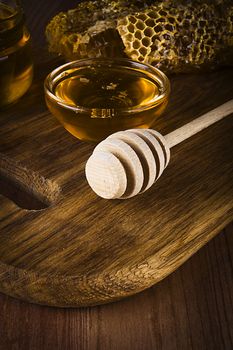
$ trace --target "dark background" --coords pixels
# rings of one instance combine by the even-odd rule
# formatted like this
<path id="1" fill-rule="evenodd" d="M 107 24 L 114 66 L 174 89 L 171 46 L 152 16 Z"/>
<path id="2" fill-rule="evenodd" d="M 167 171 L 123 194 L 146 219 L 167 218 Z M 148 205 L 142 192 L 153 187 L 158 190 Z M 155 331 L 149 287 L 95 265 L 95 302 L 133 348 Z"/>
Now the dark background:
<path id="1" fill-rule="evenodd" d="M 49 349 L 74 350 L 91 349 L 110 350 L 114 349 L 125 350 L 153 350 L 157 349 L 176 350 L 188 349 L 233 350 L 233 225 L 230 225 L 189 260 L 179 269 L 164 280 L 146 291 L 116 303 L 91 308 L 71 309 L 58 309 L 28 304 L 0 294 L 0 350 L 15 349 L 40 349 L 45 350 Z M 45 46 L 44 29 L 49 19 L 59 11 L 73 7 L 78 2 L 73 0 L 65 1 L 50 1 L 46 0 L 34 1 L 23 0 L 28 26 L 32 34 L 35 47 Z"/>
<path id="2" fill-rule="evenodd" d="M 44 33 L 45 28 L 51 18 L 59 12 L 68 10 L 75 7 L 80 1 L 78 0 L 40 0 L 36 1 L 30 0 L 21 0 L 24 10 L 26 17 L 26 21 L 27 25 L 30 30 L 35 47 L 36 46 L 40 46 L 46 44 L 46 41 Z"/>

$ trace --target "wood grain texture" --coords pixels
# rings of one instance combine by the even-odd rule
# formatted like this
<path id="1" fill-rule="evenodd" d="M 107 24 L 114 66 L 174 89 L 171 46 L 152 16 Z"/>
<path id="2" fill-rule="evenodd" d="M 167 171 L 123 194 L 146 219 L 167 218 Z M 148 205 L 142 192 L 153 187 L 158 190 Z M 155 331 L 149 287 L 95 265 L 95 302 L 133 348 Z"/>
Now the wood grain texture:
<path id="1" fill-rule="evenodd" d="M 233 153 L 232 133 L 233 129 L 232 117 L 229 117 L 188 140 L 174 149 L 171 162 L 164 175 L 157 184 L 144 194 L 123 202 L 100 199 L 89 188 L 85 179 L 84 166 L 87 159 L 93 150 L 93 146 L 74 139 L 60 126 L 46 109 L 43 96 L 43 81 L 52 64 L 41 63 L 36 68 L 37 76 L 31 89 L 18 104 L 1 114 L 0 151 L 21 162 L 25 166 L 56 182 L 63 192 L 56 205 L 41 211 L 24 211 L 4 197 L 0 198 L 1 215 L 0 230 L 0 289 L 4 293 L 33 302 L 44 304 L 62 306 L 73 306 L 90 305 L 112 301 L 140 291 L 159 281 L 179 266 L 232 220 L 233 212 L 233 183 L 232 179 Z M 179 76 L 172 79 L 173 92 L 167 113 L 157 121 L 157 129 L 164 134 L 187 122 L 233 97 L 232 81 L 233 75 L 232 69 L 200 75 Z"/>
<path id="2" fill-rule="evenodd" d="M 230 350 L 233 346 L 233 302 L 232 298 L 233 280 L 233 225 L 231 224 L 220 234 L 212 240 L 176 271 L 159 283 L 143 292 L 119 302 L 90 308 L 68 309 L 59 309 L 39 306 L 26 303 L 0 294 L 0 350 L 48 350 L 52 349 L 63 350 L 182 350 L 190 349 L 197 350 Z"/>
<path id="3" fill-rule="evenodd" d="M 233 348 L 233 304 L 232 300 L 233 280 L 233 226 L 230 225 L 201 249 L 176 271 L 159 283 L 141 293 L 116 303 L 89 308 L 71 309 L 58 309 L 34 305 L 22 302 L 4 295 L 0 294 L 0 350 L 45 350 L 49 349 L 66 350 L 133 350 L 172 350 L 191 349 L 226 350 Z M 50 2 L 43 0 L 37 3 L 27 0 L 22 0 L 26 6 L 28 19 L 35 39 L 42 42 L 44 19 L 59 10 L 61 6 L 67 6 L 75 0 Z M 203 110 L 208 111 L 213 105 L 217 106 L 216 95 L 223 102 L 232 96 L 230 89 L 225 92 L 224 85 L 218 81 L 218 73 L 212 75 L 213 91 L 213 96 L 206 91 L 209 85 L 204 76 L 201 81 L 202 90 L 194 89 L 202 105 Z M 0 140 L 1 146 L 9 155 L 15 156 L 13 148 L 21 147 L 26 153 L 30 137 L 24 132 L 12 146 L 6 141 Z M 35 101 L 35 109 L 44 118 L 44 101 L 34 84 L 29 93 L 31 99 Z M 179 101 L 174 100 L 172 95 L 174 110 L 170 117 L 175 117 L 177 127 L 182 125 L 183 113 L 179 115 L 180 108 Z M 25 100 L 20 105 L 23 112 L 17 125 L 23 128 L 28 128 L 23 119 L 25 114 L 34 106 L 31 101 L 29 105 Z M 48 67 L 46 54 L 44 68 L 40 71 L 36 71 L 37 84 L 42 88 L 43 73 L 54 67 L 54 62 Z M 192 90 L 186 90 L 190 85 L 184 82 L 183 89 L 187 99 L 192 99 Z M 173 80 L 173 90 L 180 86 L 179 81 L 183 77 L 178 77 Z M 192 108 L 184 113 L 192 120 Z M 164 126 L 165 133 L 172 130 L 169 126 Z M 51 127 L 56 128 L 56 123 L 51 119 Z M 10 202 L 5 201 L 5 205 L 12 206 Z M 37 56 L 42 60 L 42 52 Z M 39 168 L 39 162 L 34 168 Z M 14 118 L 13 111 L 10 118 Z M 41 19 L 35 21 L 35 17 Z M 38 155 L 39 146 L 36 153 Z"/>
<path id="4" fill-rule="evenodd" d="M 50 181 L 46 179 L 39 174 L 27 169 L 8 157 L 0 153 L 0 182 L 1 194 L 13 201 L 15 204 L 24 209 L 37 210 L 44 209 L 50 206 L 55 204 L 56 200 L 60 194 L 60 190 L 57 184 Z"/>
<path id="5" fill-rule="evenodd" d="M 16 160 L 21 161 L 23 166 L 41 173 L 44 177 L 55 181 L 62 189 L 62 194 L 56 206 L 40 211 L 24 211 L 4 197 L 0 197 L 0 287 L 1 291 L 26 300 L 60 306 L 81 305 L 110 301 L 136 292 L 153 284 L 177 267 L 225 226 L 232 218 L 233 213 L 232 164 L 232 119 L 228 118 L 210 129 L 202 132 L 174 150 L 172 161 L 163 178 L 149 191 L 142 196 L 122 203 L 101 200 L 94 195 L 85 181 L 83 169 L 86 161 L 94 147 L 80 142 L 64 131 L 46 109 L 43 93 L 43 82 L 46 74 L 59 64 L 59 60 L 50 60 L 45 50 L 38 49 L 35 59 L 37 60 L 35 80 L 30 90 L 17 104 L 1 114 L 0 151 Z M 201 75 L 178 76 L 171 79 L 173 90 L 169 107 L 165 115 L 158 120 L 157 129 L 165 134 L 233 97 L 233 70 L 225 70 Z M 71 2 L 62 2 L 34 4 L 24 1 L 29 6 L 26 11 L 34 40 L 43 42 L 43 30 L 45 19 L 64 7 L 72 6 Z M 167 250 L 167 242 L 172 249 Z"/>

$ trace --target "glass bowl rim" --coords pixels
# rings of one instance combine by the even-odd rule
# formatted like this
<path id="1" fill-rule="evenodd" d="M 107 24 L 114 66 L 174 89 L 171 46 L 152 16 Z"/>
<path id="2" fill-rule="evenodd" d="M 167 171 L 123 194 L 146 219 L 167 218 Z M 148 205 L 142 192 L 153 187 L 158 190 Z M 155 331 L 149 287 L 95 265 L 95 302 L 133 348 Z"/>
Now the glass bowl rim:
<path id="1" fill-rule="evenodd" d="M 56 68 L 49 73 L 45 79 L 44 83 L 44 87 L 45 95 L 47 95 L 59 105 L 67 109 L 72 110 L 76 113 L 81 112 L 91 113 L 93 109 L 98 110 L 103 110 L 103 108 L 89 108 L 82 106 L 75 106 L 71 104 L 56 96 L 51 89 L 51 85 L 56 77 L 64 71 L 69 68 L 76 67 L 93 66 L 93 62 L 97 64 L 103 63 L 107 66 L 114 64 L 123 66 L 128 67 L 127 64 L 131 64 L 135 66 L 132 67 L 143 68 L 151 74 L 160 78 L 162 82 L 161 86 L 162 90 L 155 100 L 141 107 L 128 107 L 130 108 L 120 107 L 116 108 L 116 111 L 121 113 L 128 114 L 140 112 L 150 109 L 160 104 L 169 96 L 170 90 L 170 83 L 168 77 L 159 69 L 149 64 L 136 61 L 131 59 L 125 58 L 109 58 L 102 57 L 98 58 L 86 58 L 80 59 L 66 63 Z"/>

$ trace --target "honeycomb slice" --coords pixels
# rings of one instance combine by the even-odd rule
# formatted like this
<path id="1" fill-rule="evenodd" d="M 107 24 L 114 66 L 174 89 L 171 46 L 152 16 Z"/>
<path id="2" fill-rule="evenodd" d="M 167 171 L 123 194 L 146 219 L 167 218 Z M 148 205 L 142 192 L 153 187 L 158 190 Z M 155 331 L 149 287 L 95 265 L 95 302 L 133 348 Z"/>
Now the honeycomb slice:
<path id="1" fill-rule="evenodd" d="M 229 14 L 227 21 L 219 17 L 215 6 L 205 4 L 195 7 L 189 4 L 177 6 L 172 1 L 165 3 L 161 3 L 146 9 L 141 13 L 132 14 L 118 20 L 117 24 L 117 28 L 124 44 L 126 55 L 135 60 L 152 64 L 164 70 L 182 71 L 190 67 L 200 67 L 207 64 L 213 64 L 219 53 L 224 47 L 232 45 L 233 36 L 232 23 L 232 19 Z"/>
<path id="2" fill-rule="evenodd" d="M 143 62 L 147 62 L 167 72 L 183 72 L 203 67 L 211 68 L 221 64 L 233 64 L 233 5 L 232 0 L 168 0 L 164 1 L 158 0 L 141 1 L 137 0 L 117 0 L 113 1 L 107 0 L 100 1 L 86 1 L 79 3 L 76 8 L 65 13 L 60 13 L 51 20 L 46 29 L 46 33 L 50 50 L 61 54 L 70 60 L 88 57 L 94 57 L 105 56 L 109 57 L 124 56 Z"/>

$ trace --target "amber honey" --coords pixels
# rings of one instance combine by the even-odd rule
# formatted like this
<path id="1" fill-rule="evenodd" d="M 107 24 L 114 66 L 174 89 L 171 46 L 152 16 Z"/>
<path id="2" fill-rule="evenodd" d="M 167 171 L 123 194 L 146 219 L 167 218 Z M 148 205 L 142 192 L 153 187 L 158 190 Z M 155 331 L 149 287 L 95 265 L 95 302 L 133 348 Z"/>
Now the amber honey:
<path id="1" fill-rule="evenodd" d="M 152 126 L 157 118 L 163 111 L 167 105 L 169 85 L 165 93 L 164 83 L 162 78 L 148 71 L 141 69 L 143 65 L 135 62 L 135 66 L 128 64 L 129 60 L 124 60 L 120 59 L 115 61 L 105 60 L 100 60 L 77 61 L 78 63 L 65 65 L 63 69 L 58 69 L 47 78 L 45 85 L 47 103 L 50 110 L 59 120 L 70 133 L 82 140 L 99 141 L 115 131 L 133 128 L 148 128 Z"/>
<path id="2" fill-rule="evenodd" d="M 24 24 L 24 19 L 22 11 L 20 8 L 14 8 L 0 2 L 0 107 L 3 107 L 16 101 L 27 91 L 31 83 L 33 74 L 33 68 L 31 50 L 30 34 L 28 32 Z"/>

